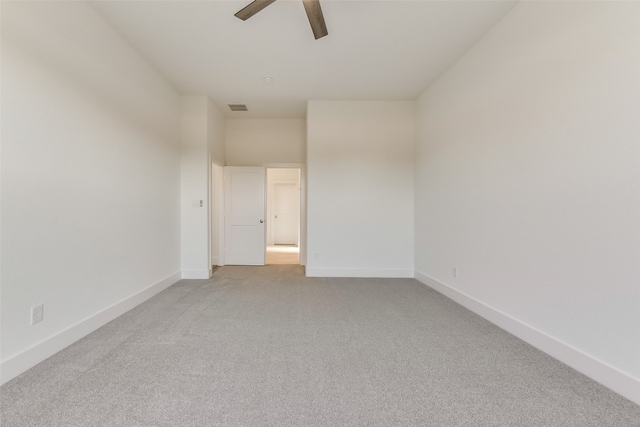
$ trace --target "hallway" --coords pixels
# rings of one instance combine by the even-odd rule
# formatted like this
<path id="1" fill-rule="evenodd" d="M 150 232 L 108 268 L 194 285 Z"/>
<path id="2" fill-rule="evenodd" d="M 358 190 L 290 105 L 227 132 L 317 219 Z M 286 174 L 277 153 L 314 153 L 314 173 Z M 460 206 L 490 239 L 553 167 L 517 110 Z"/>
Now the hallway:
<path id="1" fill-rule="evenodd" d="M 288 245 L 267 245 L 266 262 L 267 265 L 300 265 L 299 252 L 299 247 Z"/>

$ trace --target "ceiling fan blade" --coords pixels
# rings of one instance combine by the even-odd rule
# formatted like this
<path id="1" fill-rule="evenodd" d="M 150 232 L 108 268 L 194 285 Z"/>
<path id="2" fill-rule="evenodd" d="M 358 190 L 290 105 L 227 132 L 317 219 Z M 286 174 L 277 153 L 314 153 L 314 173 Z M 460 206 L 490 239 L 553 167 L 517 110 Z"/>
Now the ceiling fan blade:
<path id="1" fill-rule="evenodd" d="M 311 26 L 314 36 L 316 40 L 329 34 L 325 22 L 319 0 L 302 0 Z"/>
<path id="2" fill-rule="evenodd" d="M 271 4 L 277 0 L 254 0 L 254 1 L 236 13 L 235 16 L 244 21 L 251 17 Z"/>

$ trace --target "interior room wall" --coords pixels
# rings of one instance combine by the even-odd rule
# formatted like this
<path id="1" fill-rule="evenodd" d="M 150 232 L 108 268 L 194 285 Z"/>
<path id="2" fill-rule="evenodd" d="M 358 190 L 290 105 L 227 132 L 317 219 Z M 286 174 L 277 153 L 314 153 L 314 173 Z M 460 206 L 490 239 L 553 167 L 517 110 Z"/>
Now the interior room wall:
<path id="1" fill-rule="evenodd" d="M 210 161 L 219 166 L 226 166 L 225 129 L 226 120 L 217 106 L 207 97 L 207 116 L 208 120 L 207 125 L 207 135 L 210 157 Z"/>
<path id="2" fill-rule="evenodd" d="M 268 163 L 305 163 L 305 153 L 306 129 L 304 119 L 227 119 L 225 135 L 226 141 L 226 162 L 228 166 L 262 166 Z"/>
<path id="3" fill-rule="evenodd" d="M 307 112 L 307 234 L 307 276 L 378 277 L 413 277 L 414 171 L 415 120 L 414 101 L 309 101 Z"/>
<path id="4" fill-rule="evenodd" d="M 214 165 L 220 167 L 224 165 L 224 132 L 225 122 L 223 116 L 215 105 L 207 96 L 201 95 L 181 96 L 181 210 L 182 214 L 181 225 L 181 253 L 183 278 L 197 279 L 210 278 L 211 272 L 213 246 L 219 247 L 220 233 L 212 233 L 214 215 L 220 215 L 222 200 L 220 187 L 213 187 L 212 172 Z M 217 205 L 210 205 L 214 200 Z M 212 190 L 218 191 L 216 195 Z"/>
<path id="5" fill-rule="evenodd" d="M 420 97 L 418 104 L 419 135 L 416 160 L 416 276 L 583 372 L 640 404 L 640 189 L 640 34 L 638 2 L 521 2 L 487 35 Z"/>
<path id="6" fill-rule="evenodd" d="M 210 252 L 210 216 L 209 212 L 210 186 L 210 175 L 211 163 L 209 149 L 209 99 L 205 96 L 181 96 L 181 248 L 182 278 L 193 279 L 204 279 L 209 278 L 211 273 Z"/>
<path id="7" fill-rule="evenodd" d="M 116 33 L 90 6 L 83 2 L 3 2 L 1 19 L 2 79 L 1 117 L 2 135 L 1 183 L 2 204 L 1 234 L 1 319 L 0 380 L 5 382 L 180 279 L 180 229 L 179 98 L 177 92 Z M 44 321 L 31 326 L 31 307 L 44 304 Z"/>
<path id="8" fill-rule="evenodd" d="M 223 251 L 223 220 L 224 216 L 223 173 L 222 167 L 226 165 L 225 142 L 225 126 L 226 120 L 217 106 L 208 98 L 208 122 L 207 133 L 209 145 L 210 163 L 211 168 L 210 173 L 210 253 L 211 265 L 222 265 L 223 261 L 222 257 Z"/>

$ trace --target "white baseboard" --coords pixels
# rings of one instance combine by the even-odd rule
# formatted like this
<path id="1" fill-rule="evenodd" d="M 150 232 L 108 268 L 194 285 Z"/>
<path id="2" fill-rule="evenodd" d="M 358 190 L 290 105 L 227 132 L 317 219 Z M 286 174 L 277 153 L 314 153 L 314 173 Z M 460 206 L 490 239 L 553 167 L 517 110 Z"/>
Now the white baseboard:
<path id="1" fill-rule="evenodd" d="M 622 371 L 556 338 L 486 304 L 468 295 L 438 281 L 416 270 L 415 275 L 416 279 L 431 288 L 444 295 L 517 337 L 600 383 L 633 402 L 640 404 L 640 379 Z"/>
<path id="2" fill-rule="evenodd" d="M 216 266 L 220 265 L 218 263 L 218 257 L 212 257 L 211 262 L 212 265 L 216 265 Z"/>
<path id="3" fill-rule="evenodd" d="M 212 270 L 210 267 L 209 269 L 193 270 L 182 270 L 182 279 L 209 279 L 212 275 Z"/>
<path id="4" fill-rule="evenodd" d="M 372 278 L 414 278 L 414 271 L 407 269 L 345 269 L 341 268 L 337 269 L 331 268 L 314 268 L 306 266 L 306 277 L 327 277 Z"/>
<path id="5" fill-rule="evenodd" d="M 177 272 L 154 284 L 142 290 L 67 328 L 44 340 L 39 342 L 17 354 L 0 363 L 0 385 L 9 381 L 41 362 L 130 310 L 177 282 L 181 277 L 181 273 Z"/>

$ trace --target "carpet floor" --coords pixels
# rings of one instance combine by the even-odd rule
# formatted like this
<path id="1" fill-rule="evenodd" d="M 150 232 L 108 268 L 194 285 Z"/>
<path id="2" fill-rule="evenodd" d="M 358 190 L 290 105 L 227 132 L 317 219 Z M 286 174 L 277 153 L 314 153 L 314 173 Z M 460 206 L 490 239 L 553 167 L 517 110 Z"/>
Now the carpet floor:
<path id="1" fill-rule="evenodd" d="M 516 338 L 413 279 L 349 279 L 305 278 L 301 266 L 278 265 L 262 267 L 221 267 L 210 280 L 183 280 L 1 387 L 0 424 L 4 426 L 368 426 L 640 426 L 640 407 Z"/>

